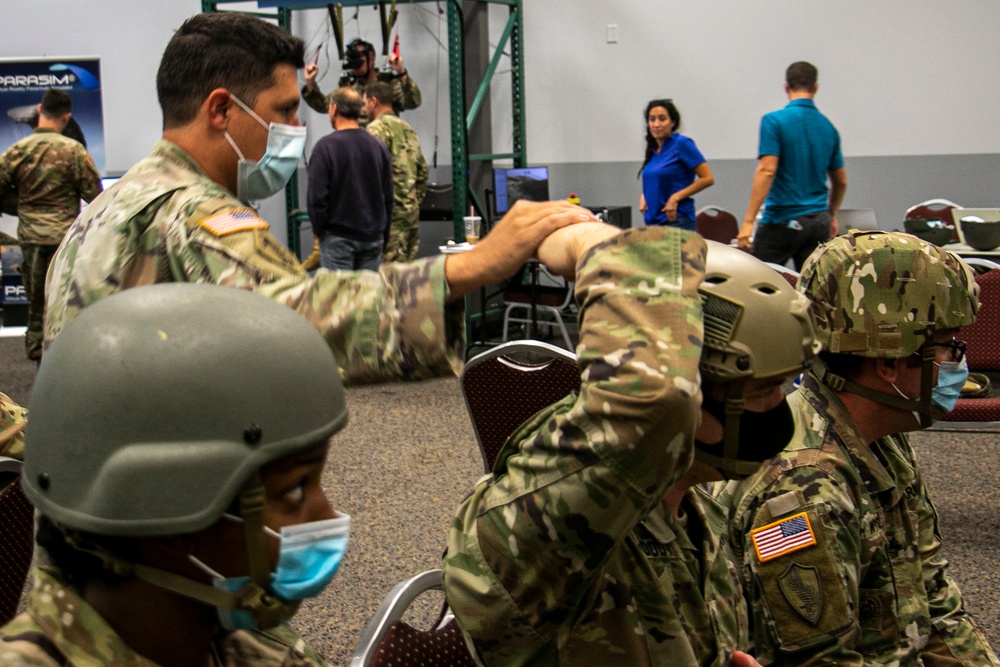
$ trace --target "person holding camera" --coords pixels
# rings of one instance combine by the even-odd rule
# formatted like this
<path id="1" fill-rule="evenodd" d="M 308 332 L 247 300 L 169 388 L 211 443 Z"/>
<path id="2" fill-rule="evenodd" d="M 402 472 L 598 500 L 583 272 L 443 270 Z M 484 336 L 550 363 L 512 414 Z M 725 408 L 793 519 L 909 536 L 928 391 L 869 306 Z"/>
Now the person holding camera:
<path id="1" fill-rule="evenodd" d="M 381 70 L 375 66 L 375 49 L 372 44 L 359 38 L 348 43 L 343 64 L 344 71 L 338 83 L 338 87 L 353 86 L 360 94 L 367 85 L 376 81 L 382 81 L 391 85 L 393 96 L 393 112 L 398 115 L 404 110 L 419 108 L 422 102 L 421 91 L 404 66 L 402 57 L 396 51 L 388 57 L 389 70 Z M 304 73 L 305 83 L 302 88 L 302 98 L 314 110 L 326 114 L 328 109 L 328 99 L 317 84 L 318 67 L 316 63 L 305 64 Z M 364 128 L 370 120 L 364 109 L 358 123 Z"/>

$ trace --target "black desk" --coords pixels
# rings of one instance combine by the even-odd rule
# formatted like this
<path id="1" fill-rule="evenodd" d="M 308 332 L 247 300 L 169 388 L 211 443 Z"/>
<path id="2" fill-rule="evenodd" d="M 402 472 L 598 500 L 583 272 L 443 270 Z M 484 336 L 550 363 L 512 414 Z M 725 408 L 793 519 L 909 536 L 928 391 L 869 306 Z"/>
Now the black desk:
<path id="1" fill-rule="evenodd" d="M 604 221 L 612 225 L 621 229 L 628 229 L 632 227 L 631 218 L 632 210 L 632 206 L 585 206 Z"/>

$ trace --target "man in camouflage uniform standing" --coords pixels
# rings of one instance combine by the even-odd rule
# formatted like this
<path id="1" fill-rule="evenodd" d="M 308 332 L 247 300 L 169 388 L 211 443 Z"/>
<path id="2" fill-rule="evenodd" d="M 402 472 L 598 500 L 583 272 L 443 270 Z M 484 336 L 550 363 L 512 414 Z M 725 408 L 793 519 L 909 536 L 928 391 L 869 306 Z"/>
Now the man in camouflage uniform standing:
<path id="1" fill-rule="evenodd" d="M 707 243 L 693 233 L 661 227 L 623 232 L 601 225 L 577 225 L 552 236 L 578 236 L 576 254 L 550 256 L 546 241 L 538 256 L 554 272 L 573 277 L 580 314 L 581 391 L 539 412 L 510 436 L 489 477 L 482 480 L 455 513 L 443 565 L 446 596 L 473 650 L 485 665 L 685 666 L 757 666 L 744 651 L 749 645 L 746 605 L 725 536 L 726 512 L 695 484 L 750 473 L 789 440 L 793 425 L 781 388 L 782 379 L 799 372 L 816 351 L 807 304 L 778 274 L 751 256 L 718 243 Z M 755 440 L 766 429 L 767 443 Z"/>
<path id="2" fill-rule="evenodd" d="M 416 132 L 408 123 L 395 115 L 392 105 L 392 90 L 386 83 L 376 82 L 366 88 L 364 94 L 366 108 L 371 121 L 367 126 L 368 132 L 379 139 L 388 147 L 392 161 L 394 203 L 389 233 L 383 258 L 386 262 L 401 261 L 412 261 L 416 256 L 419 244 L 419 208 L 427 190 L 429 172 Z"/>
<path id="3" fill-rule="evenodd" d="M 118 293 L 85 310 L 47 351 L 31 395 L 31 422 L 27 429 L 23 490 L 38 512 L 36 541 L 44 555 L 37 559 L 25 612 L 0 628 L 0 664 L 6 667 L 108 666 L 325 667 L 329 664 L 284 624 L 304 600 L 319 594 L 336 572 L 347 541 L 350 518 L 333 511 L 319 482 L 331 441 L 347 419 L 344 393 L 333 354 L 317 331 L 291 310 L 257 294 L 205 284 L 162 284 Z M 295 566 L 295 555 L 313 563 L 308 570 Z M 301 551 L 289 558 L 293 533 Z M 122 383 L 122 367 L 134 374 Z"/>
<path id="4" fill-rule="evenodd" d="M 272 235 L 268 225 L 248 203 L 280 191 L 296 168 L 304 146 L 304 128 L 299 127 L 296 68 L 303 66 L 303 41 L 258 18 L 237 12 L 199 14 L 185 22 L 167 44 L 157 75 L 157 91 L 164 115 L 164 135 L 151 152 L 73 223 L 51 266 L 45 330 L 46 345 L 86 306 L 126 288 L 161 282 L 210 282 L 260 292 L 296 310 L 325 336 L 350 382 L 366 382 L 453 374 L 460 366 L 464 339 L 461 297 L 467 292 L 513 274 L 548 234 L 562 226 L 595 218 L 583 209 L 557 201 L 513 209 L 490 236 L 469 253 L 435 257 L 410 264 L 382 265 L 378 274 L 320 271 L 310 277 L 291 252 Z"/>
<path id="5" fill-rule="evenodd" d="M 46 274 L 53 257 L 69 226 L 80 211 L 80 200 L 92 201 L 101 190 L 100 177 L 85 147 L 78 141 L 61 136 L 71 117 L 72 100 L 66 92 L 55 89 L 45 91 L 39 106 L 38 126 L 30 136 L 14 144 L 0 156 L 0 192 L 5 192 L 12 185 L 17 189 L 18 240 L 23 252 L 22 277 L 28 304 L 28 320 L 25 344 L 27 358 L 37 361 L 41 360 L 46 296 Z"/>
<path id="6" fill-rule="evenodd" d="M 967 374 L 963 343 L 954 339 L 960 328 L 975 321 L 979 294 L 970 270 L 960 259 L 911 235 L 880 232 L 852 232 L 823 244 L 806 260 L 798 286 L 810 300 L 824 350 L 792 398 L 797 434 L 787 449 L 736 488 L 729 487 L 734 545 L 741 558 L 753 621 L 756 655 L 763 664 L 787 665 L 822 664 L 887 666 L 954 665 L 1000 665 L 975 621 L 965 612 L 961 592 L 946 571 L 936 513 L 905 432 L 923 428 L 952 408 Z"/>
<path id="7" fill-rule="evenodd" d="M 346 47 L 345 69 L 350 70 L 340 77 L 338 87 L 351 86 L 361 95 L 367 86 L 377 81 L 387 83 L 391 88 L 393 112 L 399 115 L 405 110 L 416 109 L 421 105 L 422 97 L 420 89 L 409 75 L 401 57 L 395 54 L 390 55 L 388 61 L 391 71 L 383 71 L 374 66 L 375 50 L 373 44 L 360 39 L 355 39 Z M 327 113 L 328 99 L 318 86 L 316 82 L 319 67 L 314 63 L 308 63 L 304 69 L 305 82 L 302 88 L 302 98 L 312 108 L 321 113 Z M 373 117 L 364 109 L 358 123 L 363 127 L 366 126 Z"/>

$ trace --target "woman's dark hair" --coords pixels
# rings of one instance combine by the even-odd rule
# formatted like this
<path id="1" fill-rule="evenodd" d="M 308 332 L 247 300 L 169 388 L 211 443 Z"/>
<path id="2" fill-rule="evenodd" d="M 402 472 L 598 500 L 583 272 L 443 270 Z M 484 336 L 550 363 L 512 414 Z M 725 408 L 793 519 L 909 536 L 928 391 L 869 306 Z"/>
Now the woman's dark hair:
<path id="1" fill-rule="evenodd" d="M 646 165 L 652 158 L 658 147 L 657 143 L 649 131 L 648 122 L 649 115 L 652 110 L 657 107 L 661 107 L 665 108 L 674 125 L 673 131 L 679 130 L 681 123 L 681 115 L 671 99 L 654 99 L 648 103 L 645 110 L 644 117 L 646 132 L 645 137 L 646 143 L 645 156 L 642 166 L 639 171 L 640 177 L 642 171 Z"/>

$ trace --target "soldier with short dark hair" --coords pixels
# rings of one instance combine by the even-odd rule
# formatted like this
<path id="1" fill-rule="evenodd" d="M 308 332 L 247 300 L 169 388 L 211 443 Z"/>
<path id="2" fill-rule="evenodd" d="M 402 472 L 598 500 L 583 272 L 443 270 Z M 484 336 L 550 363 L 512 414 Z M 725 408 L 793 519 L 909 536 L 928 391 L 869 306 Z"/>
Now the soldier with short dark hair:
<path id="1" fill-rule="evenodd" d="M 948 574 L 936 512 L 906 433 L 926 427 L 954 406 L 968 373 L 959 329 L 975 322 L 979 292 L 969 267 L 960 258 L 908 234 L 880 232 L 852 232 L 821 245 L 807 260 L 797 286 L 810 302 L 824 350 L 790 399 L 797 427 L 792 443 L 751 477 L 721 493 L 719 498 L 733 509 L 732 535 L 750 604 L 756 655 L 764 665 L 1000 665 L 981 630 L 964 608 L 961 590 Z"/>
<path id="2" fill-rule="evenodd" d="M 18 240 L 23 252 L 22 277 L 28 302 L 28 317 L 25 347 L 27 358 L 39 362 L 43 351 L 43 326 L 46 298 L 46 275 L 54 254 L 73 220 L 80 213 L 80 200 L 92 201 L 101 190 L 100 177 L 86 148 L 80 142 L 61 135 L 71 120 L 72 98 L 64 91 L 50 88 L 44 94 L 38 108 L 38 125 L 31 135 L 9 147 L 0 157 L 0 192 L 7 192 L 12 185 L 17 194 Z"/>
<path id="3" fill-rule="evenodd" d="M 586 210 L 558 201 L 512 209 L 489 237 L 468 253 L 432 257 L 415 263 L 382 265 L 377 276 L 320 270 L 310 277 L 290 250 L 277 240 L 252 204 L 280 192 L 296 171 L 304 151 L 306 129 L 299 124 L 296 69 L 303 65 L 303 41 L 264 20 L 241 12 L 202 13 L 186 20 L 169 41 L 157 72 L 157 90 L 164 117 L 164 135 L 151 151 L 73 223 L 52 264 L 45 327 L 46 345 L 51 344 L 65 324 L 93 302 L 130 287 L 165 282 L 209 282 L 256 291 L 296 310 L 325 336 L 351 383 L 411 379 L 454 373 L 460 367 L 464 336 L 461 297 L 469 291 L 511 276 L 549 233 L 562 226 L 596 218 Z"/>

